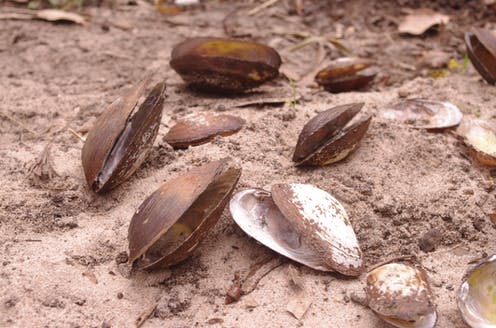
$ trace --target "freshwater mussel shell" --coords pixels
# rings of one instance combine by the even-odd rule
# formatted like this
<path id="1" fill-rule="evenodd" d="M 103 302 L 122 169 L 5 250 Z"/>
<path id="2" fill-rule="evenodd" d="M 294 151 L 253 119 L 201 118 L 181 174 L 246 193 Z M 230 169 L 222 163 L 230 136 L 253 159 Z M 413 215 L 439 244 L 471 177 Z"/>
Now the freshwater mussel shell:
<path id="1" fill-rule="evenodd" d="M 467 53 L 473 65 L 483 78 L 490 84 L 496 84 L 496 36 L 489 30 L 481 28 L 474 28 L 472 32 L 465 32 L 465 43 L 467 47 Z"/>
<path id="2" fill-rule="evenodd" d="M 466 323 L 473 328 L 492 328 L 496 327 L 496 255 L 493 255 L 481 260 L 472 267 L 464 276 L 463 281 L 458 290 L 457 299 L 459 309 Z"/>
<path id="3" fill-rule="evenodd" d="M 344 126 L 362 109 L 364 103 L 357 103 L 355 104 L 348 104 L 334 107 L 320 113 L 307 122 L 300 133 L 294 153 L 293 157 L 293 161 L 298 162 L 304 159 L 318 149 L 322 144 L 322 140 L 328 140 L 334 136 Z"/>
<path id="4" fill-rule="evenodd" d="M 397 103 L 382 112 L 384 118 L 410 124 L 415 128 L 433 130 L 440 130 L 454 127 L 460 124 L 463 116 L 459 108 L 452 103 L 434 100 L 419 98 L 415 98 L 411 99 L 407 99 Z"/>
<path id="5" fill-rule="evenodd" d="M 496 166 L 496 126 L 486 121 L 479 119 L 467 119 L 461 123 L 456 132 L 461 138 L 467 148 L 470 155 L 477 160 L 480 164 L 492 167 Z"/>
<path id="6" fill-rule="evenodd" d="M 157 135 L 161 119 L 163 105 L 165 98 L 165 83 L 157 83 L 140 106 L 136 108 L 140 99 L 145 93 L 146 88 L 150 83 L 150 77 L 147 77 L 113 102 L 98 118 L 88 134 L 82 150 L 82 164 L 88 186 L 97 193 L 105 192 L 117 186 L 130 177 L 146 158 Z"/>
<path id="7" fill-rule="evenodd" d="M 183 79 L 193 89 L 223 93 L 238 93 L 258 86 L 278 76 L 281 63 L 281 56 L 272 48 L 256 42 L 217 38 L 209 38 L 205 37 L 189 39 L 179 44 L 172 50 L 170 65 Z"/>
<path id="8" fill-rule="evenodd" d="M 293 161 L 295 161 L 297 166 L 310 165 L 324 166 L 337 162 L 347 157 L 357 146 L 368 130 L 372 117 L 369 115 L 365 115 L 352 122 L 352 120 L 363 107 L 363 103 L 355 103 L 335 107 L 318 114 L 308 122 L 305 125 L 300 133 L 293 157 Z"/>
<path id="9" fill-rule="evenodd" d="M 357 276 L 361 273 L 363 262 L 358 242 L 345 210 L 340 203 L 325 191 L 308 184 L 274 184 L 270 192 L 260 189 L 250 189 L 241 191 L 235 194 L 230 203 L 230 210 L 234 220 L 247 234 L 266 246 L 287 257 L 317 270 L 326 271 L 335 271 L 348 276 Z"/>
<path id="10" fill-rule="evenodd" d="M 412 264 L 406 263 L 393 263 L 384 264 L 375 268 L 368 273 L 367 278 L 367 285 L 366 289 L 368 305 L 380 318 L 396 327 L 403 328 L 430 328 L 434 327 L 437 321 L 437 313 L 432 294 L 425 271 L 421 268 Z"/>
<path id="11" fill-rule="evenodd" d="M 220 217 L 241 174 L 241 168 L 225 159 L 209 163 L 193 169 L 184 174 L 166 182 L 143 202 L 135 213 L 131 221 L 128 232 L 129 248 L 129 261 L 137 269 L 152 269 L 166 267 L 176 264 L 189 257 Z"/>
<path id="12" fill-rule="evenodd" d="M 373 81 L 378 72 L 377 68 L 373 66 L 374 64 L 370 61 L 364 59 L 343 57 L 345 58 L 338 58 L 327 67 L 317 73 L 315 77 L 316 82 L 329 92 L 337 93 L 358 90 L 363 88 Z"/>
<path id="13" fill-rule="evenodd" d="M 175 148 L 185 148 L 202 144 L 210 141 L 217 136 L 229 136 L 239 131 L 243 126 L 245 122 L 243 119 L 232 115 L 221 115 L 206 113 L 200 113 L 191 115 L 177 122 L 177 124 L 172 127 L 164 138 L 165 141 Z"/>

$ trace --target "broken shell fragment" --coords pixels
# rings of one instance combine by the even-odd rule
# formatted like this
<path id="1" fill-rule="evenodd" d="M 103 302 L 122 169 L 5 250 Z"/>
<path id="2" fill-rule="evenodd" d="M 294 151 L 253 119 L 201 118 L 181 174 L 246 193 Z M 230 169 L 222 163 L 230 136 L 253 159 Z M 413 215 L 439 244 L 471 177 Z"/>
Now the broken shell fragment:
<path id="1" fill-rule="evenodd" d="M 465 32 L 465 43 L 467 47 L 467 53 L 472 63 L 481 76 L 490 84 L 496 84 L 496 37 L 490 30 L 479 28 L 474 28 L 472 32 Z"/>
<path id="2" fill-rule="evenodd" d="M 479 261 L 472 269 L 467 272 L 458 291 L 457 299 L 459 308 L 466 323 L 473 328 L 487 328 L 496 327 L 496 254 Z"/>
<path id="3" fill-rule="evenodd" d="M 318 72 L 315 78 L 316 82 L 328 91 L 335 93 L 351 91 L 361 89 L 371 83 L 377 74 L 377 69 L 372 62 L 364 59 L 344 57 L 334 60 L 329 66 Z"/>
<path id="4" fill-rule="evenodd" d="M 403 328 L 431 328 L 435 326 L 437 319 L 437 315 L 436 308 L 433 302 L 433 297 L 424 270 L 413 265 L 404 263 L 387 263 L 376 268 L 368 273 L 366 290 L 368 305 L 380 318 L 396 327 Z"/>
<path id="5" fill-rule="evenodd" d="M 387 119 L 394 120 L 406 123 L 411 124 L 416 128 L 423 129 L 443 129 L 455 127 L 461 122 L 463 116 L 459 108 L 452 103 L 426 99 L 419 99 L 409 99 L 402 101 L 383 111 L 382 116 Z"/>
<path id="6" fill-rule="evenodd" d="M 293 159 L 297 166 L 304 165 L 318 165 L 322 166 L 331 164 L 339 161 L 347 157 L 358 146 L 360 141 L 364 136 L 371 122 L 371 115 L 366 115 L 354 121 L 351 121 L 363 107 L 363 103 L 355 103 L 335 107 L 320 113 L 307 122 L 300 133 L 294 152 Z"/>
<path id="7" fill-rule="evenodd" d="M 261 243 L 275 251 L 291 259 L 317 270 L 326 271 L 335 271 L 345 275 L 354 276 L 360 275 L 362 267 L 362 254 L 354 231 L 349 221 L 347 213 L 341 204 L 327 192 L 308 184 L 274 184 L 270 192 L 260 189 L 250 189 L 241 191 L 235 194 L 230 203 L 230 210 L 233 218 L 240 227 L 249 235 Z"/>
<path id="8" fill-rule="evenodd" d="M 467 147 L 470 155 L 477 160 L 480 164 L 488 166 L 496 166 L 496 126 L 486 121 L 479 119 L 467 119 L 462 122 L 456 131 L 460 136 Z"/>
<path id="9" fill-rule="evenodd" d="M 208 142 L 217 136 L 226 136 L 234 134 L 241 129 L 245 122 L 244 120 L 238 117 L 230 115 L 217 115 L 206 113 L 202 113 L 189 116 L 181 120 L 169 130 L 164 139 L 165 141 L 175 148 L 185 148 Z"/>
<path id="10" fill-rule="evenodd" d="M 82 163 L 88 186 L 97 193 L 105 192 L 119 185 L 131 176 L 146 158 L 157 135 L 161 119 L 163 105 L 165 97 L 165 83 L 158 83 L 138 108 L 137 104 L 150 82 L 150 76 L 135 86 L 125 94 L 113 102 L 100 116 L 88 134 L 82 150 Z"/>
<path id="11" fill-rule="evenodd" d="M 212 162 L 193 169 L 182 175 L 165 183 L 142 203 L 132 218 L 128 231 L 129 249 L 129 261 L 137 269 L 152 269 L 171 266 L 184 260 L 193 252 L 207 233 L 219 219 L 235 186 L 241 174 L 241 169 L 224 159 Z"/>
<path id="12" fill-rule="evenodd" d="M 190 87 L 204 91 L 223 92 L 241 92 L 258 86 L 278 76 L 278 70 L 281 64 L 281 59 L 278 53 L 272 48 L 262 44 L 254 42 L 217 38 L 192 38 L 177 45 L 172 51 L 170 65 L 183 79 Z"/>

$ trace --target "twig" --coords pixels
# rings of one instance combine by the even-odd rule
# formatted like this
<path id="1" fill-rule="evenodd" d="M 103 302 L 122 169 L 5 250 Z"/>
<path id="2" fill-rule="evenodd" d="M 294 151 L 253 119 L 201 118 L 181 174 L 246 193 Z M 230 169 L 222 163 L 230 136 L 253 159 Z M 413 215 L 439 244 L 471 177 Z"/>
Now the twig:
<path id="1" fill-rule="evenodd" d="M 138 328 L 142 326 L 146 321 L 153 313 L 158 305 L 158 299 L 155 300 L 155 301 L 140 314 L 136 320 L 136 328 Z"/>
<path id="2" fill-rule="evenodd" d="M 278 257 L 276 258 L 268 258 L 261 261 L 257 263 L 253 266 L 242 284 L 242 294 L 247 295 L 254 291 L 258 285 L 260 281 L 272 271 L 281 265 L 283 263 L 282 258 Z M 262 269 L 262 271 L 258 271 Z"/>
<path id="3" fill-rule="evenodd" d="M 28 14 L 12 13 L 4 13 L 0 14 L 0 20 L 31 20 L 33 19 L 33 15 Z"/>
<path id="4" fill-rule="evenodd" d="M 303 0 L 295 0 L 296 11 L 299 16 L 302 16 L 303 14 Z"/>
<path id="5" fill-rule="evenodd" d="M 85 142 L 85 139 L 81 134 L 69 127 L 68 129 L 67 127 L 67 130 L 83 142 Z"/>
<path id="6" fill-rule="evenodd" d="M 265 2 L 249 11 L 248 11 L 247 15 L 250 16 L 252 16 L 265 9 L 273 5 L 279 1 L 280 0 L 269 0 Z"/>
<path id="7" fill-rule="evenodd" d="M 36 136 L 37 136 L 40 134 L 35 131 L 29 128 L 24 124 L 16 119 L 6 114 L 2 113 L 0 113 L 0 115 L 1 115 L 8 120 L 16 124 L 25 130 L 31 133 Z"/>

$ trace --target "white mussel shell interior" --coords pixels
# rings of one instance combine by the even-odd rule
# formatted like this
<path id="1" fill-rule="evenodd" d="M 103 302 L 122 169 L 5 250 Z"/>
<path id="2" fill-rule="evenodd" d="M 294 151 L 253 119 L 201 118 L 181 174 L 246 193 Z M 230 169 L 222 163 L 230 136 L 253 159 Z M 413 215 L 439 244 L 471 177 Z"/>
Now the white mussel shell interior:
<path id="1" fill-rule="evenodd" d="M 463 317 L 467 324 L 473 328 L 492 328 L 496 327 L 496 254 L 477 264 L 473 269 L 469 271 L 460 287 L 458 291 L 458 305 Z"/>
<path id="2" fill-rule="evenodd" d="M 496 134 L 494 129 L 485 121 L 476 119 L 472 119 L 463 122 L 457 132 L 464 137 L 467 143 L 471 145 L 475 149 L 481 152 L 492 156 L 496 156 Z"/>
<path id="3" fill-rule="evenodd" d="M 463 116 L 459 108 L 451 103 L 425 99 L 408 99 L 396 105 L 392 108 L 383 111 L 382 116 L 387 119 L 395 120 L 403 122 L 411 122 L 415 128 L 432 129 L 440 129 L 454 127 L 458 125 L 461 121 Z"/>
<path id="4" fill-rule="evenodd" d="M 312 250 L 308 245 L 304 244 L 301 237 L 279 210 L 273 201 L 270 192 L 260 189 L 247 189 L 239 192 L 232 197 L 230 204 L 230 210 L 233 218 L 240 227 L 249 235 L 264 245 L 284 256 L 317 270 L 326 271 L 334 271 L 325 266 L 318 253 Z"/>
<path id="5" fill-rule="evenodd" d="M 403 328 L 430 328 L 434 327 L 437 321 L 437 313 L 431 299 L 431 293 L 424 275 L 420 270 L 413 266 L 401 263 L 388 263 L 372 270 L 367 277 L 367 295 L 370 308 L 382 319 L 396 327 Z"/>

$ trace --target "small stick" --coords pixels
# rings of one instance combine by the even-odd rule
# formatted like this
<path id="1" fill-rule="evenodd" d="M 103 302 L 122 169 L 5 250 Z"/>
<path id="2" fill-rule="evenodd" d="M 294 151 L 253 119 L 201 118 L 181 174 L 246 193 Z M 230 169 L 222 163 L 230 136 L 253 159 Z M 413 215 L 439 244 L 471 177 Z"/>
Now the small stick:
<path id="1" fill-rule="evenodd" d="M 16 124 L 22 128 L 36 136 L 40 135 L 35 131 L 27 127 L 26 125 L 12 117 L 7 115 L 8 114 L 0 113 L 0 115 L 1 115 L 12 122 Z"/>
<path id="2" fill-rule="evenodd" d="M 142 326 L 146 321 L 153 313 L 158 305 L 158 301 L 154 301 L 149 307 L 144 310 L 136 320 L 136 328 L 138 328 Z"/>
<path id="3" fill-rule="evenodd" d="M 265 9 L 273 5 L 279 1 L 280 0 L 269 0 L 254 8 L 247 13 L 248 16 L 252 16 Z"/>
<path id="4" fill-rule="evenodd" d="M 303 15 L 303 0 L 295 0 L 295 4 L 297 13 L 300 17 L 301 16 Z"/>
<path id="5" fill-rule="evenodd" d="M 85 141 L 85 139 L 81 134 L 69 127 L 68 129 L 67 127 L 67 130 L 79 139 L 84 143 Z"/>

